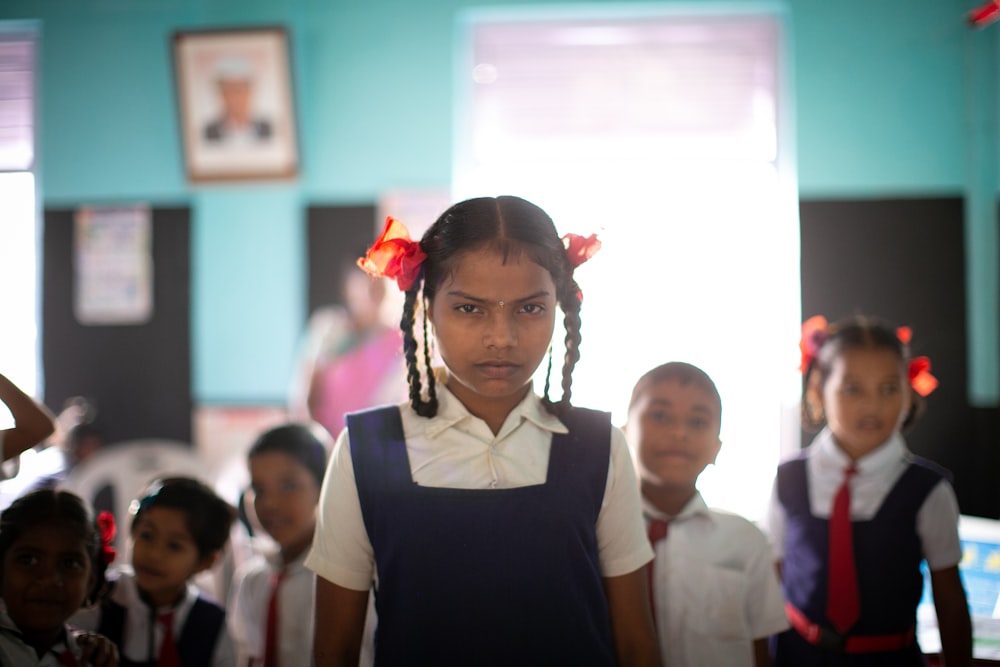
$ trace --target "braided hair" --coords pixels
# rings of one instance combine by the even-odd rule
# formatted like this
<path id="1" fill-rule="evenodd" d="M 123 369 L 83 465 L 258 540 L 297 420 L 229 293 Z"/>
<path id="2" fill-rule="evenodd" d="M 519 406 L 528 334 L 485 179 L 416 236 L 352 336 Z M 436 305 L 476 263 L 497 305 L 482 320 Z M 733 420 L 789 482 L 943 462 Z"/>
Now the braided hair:
<path id="1" fill-rule="evenodd" d="M 486 246 L 498 250 L 504 257 L 523 252 L 529 259 L 550 272 L 556 288 L 556 300 L 564 314 L 565 350 L 561 374 L 562 399 L 554 403 L 549 397 L 552 362 L 550 353 L 543 394 L 543 403 L 549 412 L 560 416 L 571 407 L 573 369 L 580 360 L 580 292 L 563 244 L 550 217 L 539 207 L 524 199 L 512 196 L 474 198 L 457 203 L 442 213 L 421 238 L 420 247 L 426 255 L 420 276 L 406 293 L 400 325 L 404 340 L 403 350 L 406 362 L 410 405 L 420 416 L 431 417 L 436 415 L 438 406 L 435 379 L 432 373 L 426 312 L 440 285 L 455 271 L 457 259 L 463 252 Z M 418 358 L 420 346 L 414 333 L 418 305 L 423 302 L 423 359 Z M 427 391 L 423 392 L 423 377 L 426 373 Z"/>

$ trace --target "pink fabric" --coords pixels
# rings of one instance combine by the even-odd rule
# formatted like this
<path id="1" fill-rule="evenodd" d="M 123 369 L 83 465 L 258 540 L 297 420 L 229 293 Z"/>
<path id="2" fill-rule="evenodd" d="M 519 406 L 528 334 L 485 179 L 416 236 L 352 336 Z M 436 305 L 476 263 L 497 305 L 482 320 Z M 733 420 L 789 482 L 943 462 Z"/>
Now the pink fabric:
<path id="1" fill-rule="evenodd" d="M 313 417 L 335 436 L 342 430 L 345 424 L 344 414 L 378 405 L 382 400 L 383 388 L 391 376 L 402 376 L 402 333 L 397 329 L 387 329 L 326 364 L 317 370 L 318 376 L 314 390 Z M 405 400 L 405 393 L 400 394 L 398 401 Z"/>

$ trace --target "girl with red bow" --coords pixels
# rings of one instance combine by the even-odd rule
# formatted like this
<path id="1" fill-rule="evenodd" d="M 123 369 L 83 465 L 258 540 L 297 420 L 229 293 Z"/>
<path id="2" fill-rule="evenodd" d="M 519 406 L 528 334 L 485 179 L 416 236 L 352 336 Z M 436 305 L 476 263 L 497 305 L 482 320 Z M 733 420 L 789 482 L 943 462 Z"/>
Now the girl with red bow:
<path id="1" fill-rule="evenodd" d="M 509 196 L 466 200 L 446 210 L 417 243 L 393 218 L 360 264 L 369 273 L 394 279 L 406 294 L 401 324 L 410 392 L 409 403 L 351 414 L 337 442 L 324 482 L 315 540 L 305 564 L 317 573 L 315 666 L 357 665 L 369 591 L 373 588 L 378 621 L 375 633 L 375 665 L 658 665 L 657 646 L 648 604 L 644 566 L 653 557 L 644 531 L 633 465 L 622 431 L 611 425 L 609 414 L 571 406 L 572 372 L 580 356 L 581 295 L 573 270 L 599 249 L 597 237 L 559 236 L 549 215 L 529 201 Z M 566 351 L 560 375 L 561 399 L 550 399 L 551 356 L 541 397 L 533 391 L 532 378 L 550 350 L 558 309 L 562 311 Z M 443 367 L 432 369 L 432 345 Z"/>
<path id="2" fill-rule="evenodd" d="M 78 629 L 70 620 L 82 610 L 96 604 L 107 590 L 105 571 L 116 555 L 112 543 L 115 531 L 114 519 L 104 511 L 95 520 L 90 509 L 80 497 L 67 491 L 44 489 L 31 492 L 16 499 L 0 516 L 0 665 L 22 667 L 117 667 L 119 660 L 117 648 L 107 637 Z"/>
<path id="3" fill-rule="evenodd" d="M 831 325 L 820 315 L 805 322 L 801 344 L 803 381 L 803 420 L 806 426 L 823 429 L 801 454 L 779 465 L 767 524 L 776 552 L 791 629 L 777 636 L 773 644 L 776 666 L 801 665 L 915 667 L 927 664 L 915 637 L 916 610 L 923 593 L 922 561 L 927 560 L 946 665 L 971 665 L 971 631 L 966 596 L 957 568 L 962 556 L 957 529 L 959 507 L 946 470 L 909 452 L 901 433 L 915 421 L 925 396 L 937 386 L 926 357 L 910 358 L 910 329 L 894 329 L 871 318 L 857 317 Z"/>

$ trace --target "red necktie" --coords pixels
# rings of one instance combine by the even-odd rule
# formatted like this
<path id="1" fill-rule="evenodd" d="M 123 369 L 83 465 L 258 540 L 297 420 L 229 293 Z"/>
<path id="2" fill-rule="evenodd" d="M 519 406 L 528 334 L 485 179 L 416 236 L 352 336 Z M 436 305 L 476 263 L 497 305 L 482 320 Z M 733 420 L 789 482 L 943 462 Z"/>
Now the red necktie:
<path id="1" fill-rule="evenodd" d="M 852 627 L 860 616 L 860 609 L 857 576 L 853 550 L 852 527 L 850 512 L 850 492 L 849 483 L 852 476 L 858 472 L 853 462 L 845 471 L 843 481 L 835 497 L 829 521 L 829 563 L 827 616 L 835 629 L 842 634 Z"/>
<path id="2" fill-rule="evenodd" d="M 656 543 L 666 538 L 668 531 L 668 522 L 664 520 L 650 518 L 648 524 L 647 530 L 649 540 L 655 551 Z M 654 566 L 655 559 L 647 565 L 648 588 L 650 608 L 655 618 Z"/>
<path id="3" fill-rule="evenodd" d="M 160 647 L 157 663 L 157 667 L 181 667 L 181 664 L 173 632 L 174 618 L 174 611 L 170 611 L 162 614 L 158 617 L 158 622 L 163 625 L 164 631 L 164 635 Z"/>
<path id="4" fill-rule="evenodd" d="M 57 655 L 58 662 L 65 667 L 81 667 L 75 656 L 69 648 L 67 648 Z"/>
<path id="5" fill-rule="evenodd" d="M 278 648 L 279 644 L 278 635 L 279 589 L 287 573 L 283 570 L 271 576 L 271 589 L 267 611 L 265 642 L 265 653 L 263 667 L 278 667 Z"/>

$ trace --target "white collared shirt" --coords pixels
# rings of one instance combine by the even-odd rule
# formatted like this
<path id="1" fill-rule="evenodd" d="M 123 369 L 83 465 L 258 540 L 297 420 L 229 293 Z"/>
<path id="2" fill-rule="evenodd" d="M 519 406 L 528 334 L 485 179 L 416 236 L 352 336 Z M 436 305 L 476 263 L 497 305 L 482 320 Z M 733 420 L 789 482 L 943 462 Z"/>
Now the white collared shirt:
<path id="1" fill-rule="evenodd" d="M 227 622 L 236 647 L 239 665 L 262 665 L 265 651 L 267 615 L 273 576 L 283 568 L 286 574 L 279 591 L 277 635 L 279 646 L 278 662 L 283 667 L 310 667 L 312 663 L 315 603 L 315 574 L 304 566 L 304 555 L 284 567 L 275 549 L 251 558 L 238 569 L 233 578 L 233 587 L 228 607 Z M 359 665 L 365 667 L 373 664 L 373 652 L 372 648 L 374 621 L 373 597 L 369 600 L 369 612 Z"/>
<path id="2" fill-rule="evenodd" d="M 907 449 L 902 435 L 896 432 L 884 443 L 855 463 L 858 471 L 850 480 L 851 520 L 864 521 L 873 518 L 892 489 L 912 461 L 912 455 Z M 959 511 L 957 499 L 951 485 L 943 478 L 929 493 L 917 514 L 917 532 L 922 544 L 923 554 L 932 572 L 957 565 L 961 559 L 961 547 L 957 530 Z M 819 518 L 828 518 L 832 509 L 833 499 L 843 480 L 844 471 L 850 464 L 850 458 L 837 446 L 829 429 L 825 428 L 814 439 L 808 448 L 806 467 L 809 491 L 810 513 Z M 785 515 L 777 496 L 777 488 L 775 481 L 767 518 L 767 530 L 776 559 L 780 561 L 784 556 Z"/>
<path id="3" fill-rule="evenodd" d="M 656 626 L 662 661 L 666 665 L 754 667 L 753 642 L 788 628 L 783 600 L 766 537 L 753 523 L 736 514 L 709 509 L 697 491 L 677 517 L 665 516 L 644 499 L 644 512 L 650 517 L 669 521 L 667 537 L 656 544 L 652 585 Z"/>
<path id="4" fill-rule="evenodd" d="M 39 658 L 34 648 L 23 641 L 21 633 L 0 603 L 0 665 L 4 666 L 27 667 L 65 667 L 59 660 L 59 656 L 68 649 L 77 661 L 82 663 L 80 646 L 75 642 L 76 634 L 71 627 L 67 625 L 64 637 Z"/>
<path id="5" fill-rule="evenodd" d="M 131 567 L 122 566 L 109 599 L 125 608 L 125 619 L 121 644 L 119 648 L 120 654 L 133 662 L 142 663 L 149 659 L 150 617 L 149 607 L 139 596 Z M 220 630 L 212 656 L 211 667 L 236 667 L 236 656 L 231 637 L 224 621 Z M 174 607 L 173 630 L 174 637 L 179 639 L 191 608 L 201 594 L 196 585 L 188 584 L 184 598 Z M 95 631 L 100 621 L 100 607 L 81 611 L 71 619 L 71 625 Z M 157 656 L 164 636 L 163 625 L 157 622 L 153 629 L 153 651 Z M 163 608 L 155 610 L 160 614 L 168 612 L 172 608 Z"/>
<path id="6" fill-rule="evenodd" d="M 442 383 L 437 386 L 438 415 L 430 419 L 418 416 L 407 403 L 399 406 L 412 476 L 417 484 L 429 487 L 473 489 L 513 488 L 545 483 L 552 435 L 568 431 L 559 419 L 546 411 L 538 397 L 530 392 L 511 412 L 495 436 L 484 421 L 472 415 Z M 316 537 L 304 564 L 326 580 L 353 590 L 368 590 L 375 574 L 374 553 L 363 523 L 346 428 L 338 437 L 324 482 L 318 512 Z M 607 578 L 636 571 L 652 558 L 642 519 L 636 477 L 630 454 L 622 431 L 612 425 L 610 462 L 606 487 L 596 529 L 602 574 Z"/>

